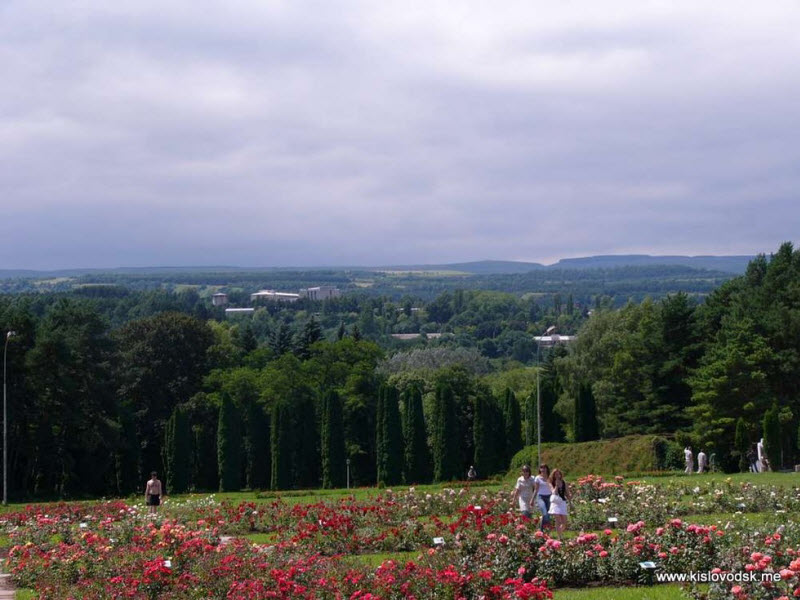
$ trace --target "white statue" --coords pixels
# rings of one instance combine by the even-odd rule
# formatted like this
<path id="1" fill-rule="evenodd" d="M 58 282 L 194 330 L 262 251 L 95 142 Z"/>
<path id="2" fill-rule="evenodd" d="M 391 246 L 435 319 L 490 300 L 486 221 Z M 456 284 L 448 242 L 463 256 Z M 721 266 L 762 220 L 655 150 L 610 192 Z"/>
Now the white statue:
<path id="1" fill-rule="evenodd" d="M 756 468 L 757 472 L 762 472 L 765 470 L 764 465 L 764 441 L 762 437 L 757 444 L 757 457 Z"/>

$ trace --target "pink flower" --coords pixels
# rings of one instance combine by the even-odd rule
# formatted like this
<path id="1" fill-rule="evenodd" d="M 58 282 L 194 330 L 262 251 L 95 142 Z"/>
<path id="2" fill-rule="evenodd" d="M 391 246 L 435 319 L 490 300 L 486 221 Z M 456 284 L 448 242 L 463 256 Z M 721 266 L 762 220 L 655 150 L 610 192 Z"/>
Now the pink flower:
<path id="1" fill-rule="evenodd" d="M 607 557 L 608 556 L 608 552 L 604 550 L 602 551 L 600 551 L 599 556 L 603 558 Z"/>

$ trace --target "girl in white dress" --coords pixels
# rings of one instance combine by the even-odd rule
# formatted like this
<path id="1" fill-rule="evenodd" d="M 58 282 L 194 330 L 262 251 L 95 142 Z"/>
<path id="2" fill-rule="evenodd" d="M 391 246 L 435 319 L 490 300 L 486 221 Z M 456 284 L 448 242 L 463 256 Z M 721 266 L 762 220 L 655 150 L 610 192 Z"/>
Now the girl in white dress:
<path id="1" fill-rule="evenodd" d="M 552 492 L 550 502 L 549 513 L 554 517 L 556 532 L 560 540 L 566 528 L 567 523 L 568 507 L 567 502 L 570 498 L 571 494 L 560 470 L 555 468 L 551 473 L 549 481 Z"/>

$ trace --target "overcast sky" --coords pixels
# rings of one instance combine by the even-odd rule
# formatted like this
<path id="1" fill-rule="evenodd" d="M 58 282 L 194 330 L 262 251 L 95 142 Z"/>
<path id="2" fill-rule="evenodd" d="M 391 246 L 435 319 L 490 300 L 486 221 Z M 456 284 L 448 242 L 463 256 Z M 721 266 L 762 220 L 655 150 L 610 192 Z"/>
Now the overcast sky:
<path id="1" fill-rule="evenodd" d="M 105 1 L 5 0 L 0 11 L 0 268 L 44 268 L 185 265 L 283 266 L 436 263 L 490 258 L 550 262 L 563 257 L 616 253 L 743 254 L 774 251 L 782 241 L 797 241 L 800 224 L 800 8 L 798 1 L 688 2 L 376 1 Z"/>

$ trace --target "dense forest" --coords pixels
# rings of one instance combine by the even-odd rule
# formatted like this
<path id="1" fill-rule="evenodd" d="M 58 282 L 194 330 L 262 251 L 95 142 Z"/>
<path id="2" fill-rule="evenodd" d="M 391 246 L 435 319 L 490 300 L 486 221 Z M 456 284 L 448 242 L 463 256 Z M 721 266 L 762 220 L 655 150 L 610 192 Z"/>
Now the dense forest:
<path id="1" fill-rule="evenodd" d="M 250 315 L 230 319 L 195 288 L 172 283 L 143 289 L 113 281 L 56 291 L 0 295 L 0 331 L 16 332 L 7 341 L 9 420 L 9 485 L 12 498 L 126 494 L 139 489 L 152 468 L 165 473 L 168 490 L 275 489 L 343 485 L 348 459 L 352 485 L 411 483 L 462 478 L 471 464 L 482 477 L 506 470 L 513 453 L 536 438 L 535 411 L 537 364 L 541 364 L 542 436 L 544 441 L 579 441 L 655 432 L 714 451 L 724 469 L 737 469 L 747 446 L 765 434 L 773 466 L 792 464 L 797 453 L 800 396 L 796 390 L 800 366 L 800 254 L 786 243 L 771 257 L 756 257 L 743 276 L 724 282 L 700 302 L 690 284 L 639 300 L 632 294 L 621 308 L 619 295 L 607 295 L 601 272 L 579 295 L 570 285 L 532 294 L 522 281 L 531 274 L 505 275 L 508 291 L 455 288 L 428 295 L 349 292 L 325 302 L 268 303 Z M 578 334 L 574 343 L 540 351 L 533 337 L 552 325 L 562 334 Z M 443 336 L 398 342 L 391 333 L 435 333 Z M 231 300 L 248 301 L 247 290 L 228 289 Z M 334 282 L 308 278 L 306 285 Z"/>

